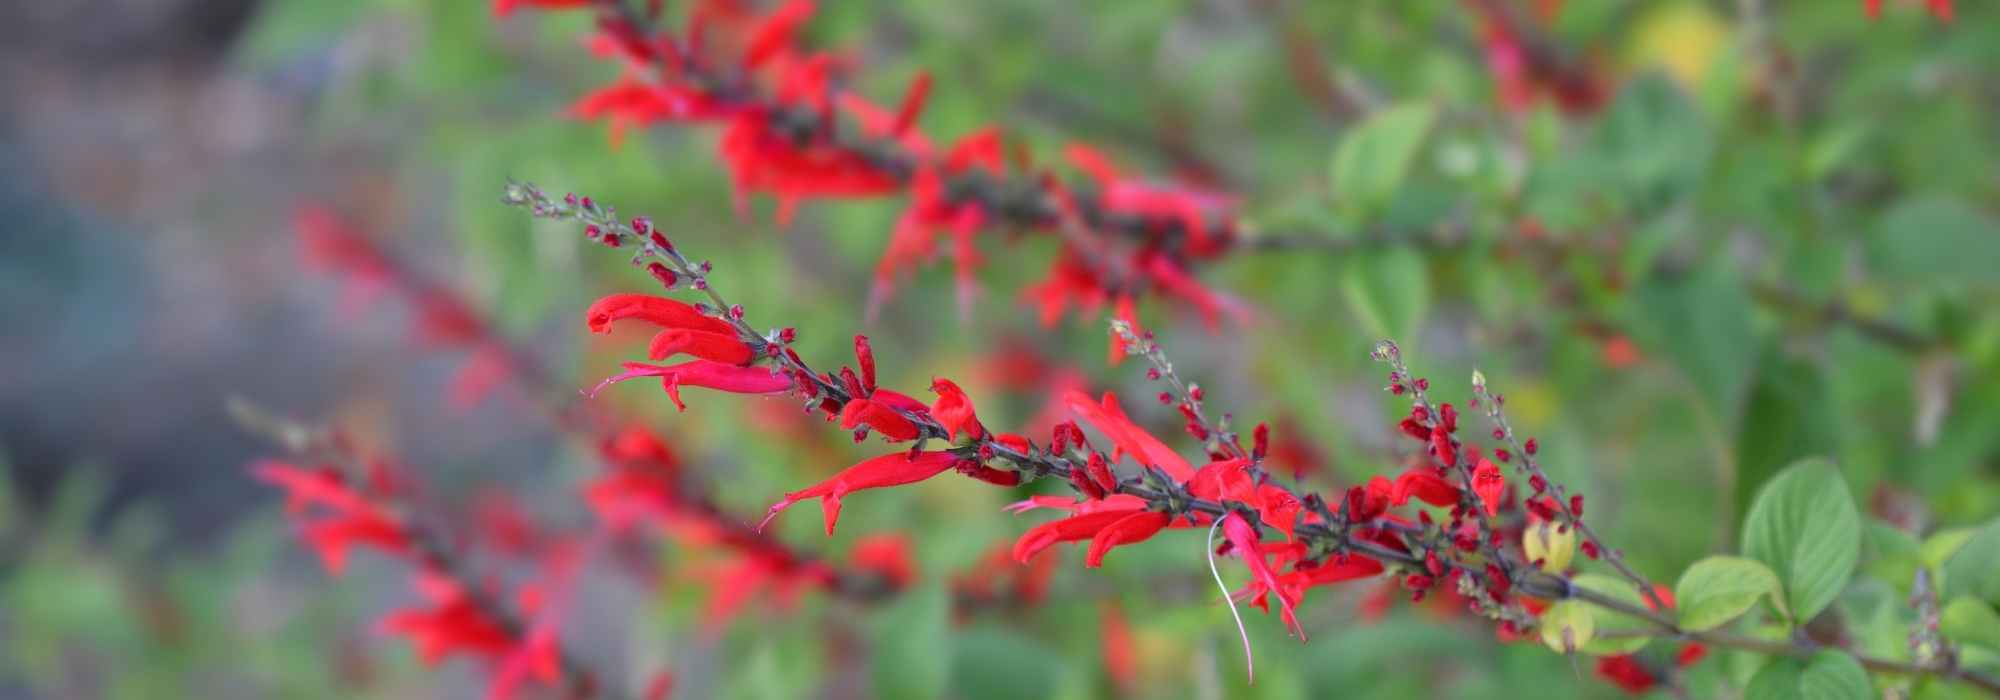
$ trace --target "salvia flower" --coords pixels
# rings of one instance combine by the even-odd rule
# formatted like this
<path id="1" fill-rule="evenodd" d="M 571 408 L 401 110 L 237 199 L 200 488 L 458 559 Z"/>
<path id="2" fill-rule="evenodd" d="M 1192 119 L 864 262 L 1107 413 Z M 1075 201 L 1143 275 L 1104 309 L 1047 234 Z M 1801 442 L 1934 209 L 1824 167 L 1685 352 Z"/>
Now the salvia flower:
<path id="1" fill-rule="evenodd" d="M 902 452 L 891 453 L 863 461 L 810 488 L 790 493 L 769 508 L 767 515 L 757 528 L 761 530 L 782 511 L 799 501 L 815 497 L 821 498 L 826 532 L 829 537 L 833 534 L 841 508 L 842 498 L 853 491 L 910 484 L 928 479 L 951 468 L 960 457 L 948 451 L 928 451 L 912 456 Z"/>

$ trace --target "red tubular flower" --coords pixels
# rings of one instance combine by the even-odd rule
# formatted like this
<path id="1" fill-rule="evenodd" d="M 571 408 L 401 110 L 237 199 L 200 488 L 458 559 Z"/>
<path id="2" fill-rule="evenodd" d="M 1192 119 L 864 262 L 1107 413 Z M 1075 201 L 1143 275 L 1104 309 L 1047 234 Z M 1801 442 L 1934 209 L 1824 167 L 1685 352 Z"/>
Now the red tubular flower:
<path id="1" fill-rule="evenodd" d="M 337 577 L 344 573 L 347 552 L 353 544 L 368 544 L 393 555 L 407 556 L 412 550 L 408 532 L 399 521 L 371 509 L 323 519 L 307 525 L 303 536 L 319 554 L 327 571 Z"/>
<path id="2" fill-rule="evenodd" d="M 633 362 L 623 363 L 624 372 L 602 380 L 588 395 L 594 397 L 607 386 L 635 378 L 653 376 L 661 377 L 664 389 L 679 410 L 686 410 L 678 390 L 683 386 L 693 386 L 740 394 L 770 394 L 783 392 L 791 387 L 791 380 L 784 375 L 762 367 L 745 367 L 698 359 L 675 365 L 659 366 Z"/>
<path id="3" fill-rule="evenodd" d="M 594 333 L 608 333 L 611 323 L 630 318 L 635 318 L 663 328 L 677 328 L 735 336 L 736 328 L 727 321 L 703 314 L 692 306 L 676 300 L 657 296 L 629 293 L 622 293 L 602 297 L 586 311 L 587 326 Z"/>
<path id="4" fill-rule="evenodd" d="M 1127 517 L 1144 512 L 1143 507 L 1088 511 L 1059 520 L 1047 522 L 1030 529 L 1018 538 L 1013 549 L 1013 556 L 1016 561 L 1024 563 L 1041 551 L 1057 543 L 1079 541 L 1093 538 L 1101 531 Z"/>
<path id="5" fill-rule="evenodd" d="M 736 112 L 734 108 L 705 93 L 679 86 L 653 84 L 626 77 L 615 83 L 583 97 L 571 106 L 567 114 L 573 118 L 586 120 L 608 118 L 611 126 L 611 141 L 614 148 L 622 142 L 624 132 L 629 128 L 668 121 L 707 121 L 725 118 Z"/>
<path id="6" fill-rule="evenodd" d="M 915 567 L 910 558 L 908 540 L 903 535 L 891 533 L 868 536 L 857 540 L 849 557 L 856 568 L 876 572 L 894 588 L 903 589 L 916 579 Z"/>
<path id="7" fill-rule="evenodd" d="M 332 575 L 339 576 L 344 572 L 348 550 L 355 544 L 366 544 L 395 556 L 407 556 L 414 550 L 408 531 L 398 519 L 361 495 L 345 482 L 339 472 L 329 469 L 309 470 L 283 463 L 267 461 L 252 466 L 254 478 L 287 489 L 287 510 L 300 522 L 304 538 L 320 556 L 325 567 Z M 325 513 L 317 517 L 307 514 L 316 507 Z"/>
<path id="8" fill-rule="evenodd" d="M 1473 485 L 1474 491 L 1480 500 L 1488 517 L 1496 517 L 1501 504 L 1501 500 L 1505 489 L 1505 482 L 1502 471 L 1491 461 L 1481 457 L 1473 475 Z"/>
<path id="9" fill-rule="evenodd" d="M 1277 592 L 1281 608 L 1281 617 L 1291 633 L 1303 641 L 1307 637 L 1294 612 L 1295 601 L 1291 596 L 1283 594 L 1285 590 L 1274 571 L 1270 567 L 1264 553 L 1258 546 L 1259 536 L 1255 528 L 1238 513 L 1232 512 L 1222 520 L 1222 529 L 1233 550 L 1241 557 L 1257 582 L 1267 590 Z"/>
<path id="10" fill-rule="evenodd" d="M 1314 567 L 1296 568 L 1284 577 L 1284 583 L 1289 587 L 1301 589 L 1370 577 L 1383 573 L 1385 569 L 1379 561 L 1359 554 L 1348 554 Z"/>
<path id="11" fill-rule="evenodd" d="M 860 371 L 860 376 L 864 394 L 871 394 L 877 389 L 876 374 L 876 365 L 870 342 L 866 336 L 857 334 L 854 338 L 854 349 Z"/>
<path id="12" fill-rule="evenodd" d="M 814 497 L 821 498 L 826 531 L 831 537 L 839 515 L 842 497 L 853 491 L 902 485 L 923 481 L 948 469 L 959 459 L 955 454 L 943 451 L 921 452 L 913 458 L 902 452 L 879 456 L 859 463 L 810 488 L 786 494 L 784 498 L 770 507 L 765 518 L 757 527 L 761 531 L 782 511 L 798 501 Z"/>
<path id="13" fill-rule="evenodd" d="M 949 379 L 935 378 L 930 388 L 940 396 L 929 408 L 930 414 L 946 428 L 950 439 L 957 440 L 961 432 L 975 439 L 983 436 L 986 431 L 979 421 L 972 403 L 963 390 Z"/>
<path id="14" fill-rule="evenodd" d="M 1097 532 L 1092 538 L 1087 553 L 1086 566 L 1093 569 L 1101 566 L 1103 557 L 1114 547 L 1142 542 L 1151 538 L 1170 523 L 1172 517 L 1167 513 L 1148 510 L 1130 514 L 1113 522 Z"/>
<path id="15" fill-rule="evenodd" d="M 1182 480 L 1191 479 L 1195 471 L 1186 459 L 1132 422 L 1123 411 L 1114 393 L 1105 391 L 1101 403 L 1092 401 L 1087 395 L 1073 391 L 1064 395 L 1064 400 L 1077 416 L 1105 433 L 1113 442 L 1115 449 L 1113 455 L 1114 461 L 1121 454 L 1128 453 L 1145 465 L 1159 467 L 1175 478 Z"/>
<path id="16" fill-rule="evenodd" d="M 695 357 L 732 365 L 748 365 L 756 356 L 750 346 L 735 337 L 735 333 L 725 334 L 681 328 L 669 328 L 659 332 L 650 342 L 648 356 L 657 361 L 682 353 Z"/>
<path id="17" fill-rule="evenodd" d="M 416 645 L 419 657 L 428 665 L 436 665 L 449 655 L 461 653 L 497 661 L 514 649 L 515 640 L 502 623 L 488 615 L 457 582 L 438 576 L 424 576 L 417 586 L 431 602 L 430 608 L 415 608 L 391 614 L 381 621 L 380 626 L 386 632 L 407 637 Z"/>
<path id="18" fill-rule="evenodd" d="M 927 71 L 922 71 L 914 78 L 889 130 L 891 136 L 900 137 L 909 131 L 914 124 L 926 101 L 932 82 L 931 74 Z"/>
<path id="19" fill-rule="evenodd" d="M 1597 675 L 1623 690 L 1636 695 L 1645 693 L 1657 685 L 1657 680 L 1645 666 L 1631 654 L 1602 657 L 1594 667 Z"/>
<path id="20" fill-rule="evenodd" d="M 858 398 L 847 402 L 840 415 L 840 424 L 843 428 L 852 429 L 862 424 L 866 424 L 880 434 L 892 441 L 904 441 L 916 439 L 919 434 L 918 428 L 905 417 L 884 404 L 862 398 Z"/>
<path id="21" fill-rule="evenodd" d="M 1420 468 L 1408 471 L 1398 476 L 1395 481 L 1391 504 L 1397 506 L 1403 505 L 1412 497 L 1434 506 L 1445 507 L 1457 504 L 1459 497 L 1459 488 L 1448 480 L 1438 475 L 1433 470 Z"/>
<path id="22" fill-rule="evenodd" d="M 792 0 L 772 12 L 760 21 L 752 31 L 746 47 L 743 63 L 744 68 L 754 70 L 782 52 L 791 51 L 798 28 L 815 13 L 815 4 L 809 0 Z"/>

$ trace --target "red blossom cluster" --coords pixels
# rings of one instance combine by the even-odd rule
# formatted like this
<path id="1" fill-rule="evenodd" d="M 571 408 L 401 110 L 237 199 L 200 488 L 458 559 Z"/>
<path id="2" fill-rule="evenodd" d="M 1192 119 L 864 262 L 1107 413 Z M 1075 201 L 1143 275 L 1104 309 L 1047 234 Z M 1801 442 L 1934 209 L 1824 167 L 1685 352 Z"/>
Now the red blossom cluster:
<path id="1" fill-rule="evenodd" d="M 1066 393 L 1062 400 L 1071 415 L 1048 430 L 1044 441 L 1026 434 L 994 432 L 980 421 L 973 401 L 949 379 L 933 379 L 931 404 L 877 385 L 874 351 L 864 336 L 855 338 L 856 364 L 831 373 L 814 370 L 790 346 L 797 331 L 757 332 L 709 281 L 710 266 L 693 264 L 657 230 L 621 222 L 587 199 L 553 200 L 532 185 L 510 185 L 503 201 L 532 209 L 538 216 L 582 223 L 595 238 L 617 238 L 643 263 L 663 267 L 706 298 L 696 305 L 656 296 L 613 295 L 593 306 L 585 322 L 593 330 L 622 317 L 645 321 L 665 333 L 731 331 L 754 359 L 730 365 L 699 358 L 665 368 L 639 364 L 609 381 L 661 375 L 670 394 L 689 384 L 675 366 L 733 378 L 698 385 L 730 393 L 790 396 L 862 439 L 874 433 L 900 449 L 866 459 L 808 488 L 786 494 L 771 507 L 765 523 L 802 500 L 820 499 L 826 532 L 832 535 L 845 497 L 860 491 L 918 483 L 952 470 L 991 484 L 1013 486 L 1051 477 L 1071 486 L 1073 497 L 1040 495 L 1010 506 L 1015 513 L 1048 508 L 1065 516 L 1031 528 L 1013 543 L 1013 559 L 1025 563 L 1059 542 L 1088 542 L 1085 565 L 1094 568 L 1115 548 L 1148 541 L 1167 529 L 1205 527 L 1224 536 L 1217 553 L 1241 560 L 1250 580 L 1230 597 L 1267 610 L 1274 597 L 1289 631 L 1305 638 L 1296 611 L 1312 588 L 1389 573 L 1417 601 L 1433 591 L 1453 597 L 1475 613 L 1498 621 L 1503 638 L 1514 638 L 1531 626 L 1545 602 L 1574 595 L 1560 564 L 1529 556 L 1518 543 L 1524 522 L 1549 522 L 1584 535 L 1587 555 L 1598 556 L 1598 540 L 1582 523 L 1583 499 L 1551 484 L 1535 462 L 1536 441 L 1519 442 L 1499 409 L 1504 400 L 1475 375 L 1473 400 L 1494 422 L 1491 451 L 1465 440 L 1457 408 L 1428 400 L 1429 381 L 1411 373 L 1393 342 L 1379 344 L 1375 357 L 1391 367 L 1387 391 L 1412 399 L 1412 411 L 1397 426 L 1422 452 L 1406 471 L 1348 488 L 1334 501 L 1287 487 L 1264 468 L 1271 456 L 1270 430 L 1259 424 L 1247 447 L 1227 423 L 1207 417 L 1202 389 L 1178 376 L 1151 335 L 1113 321 L 1118 346 L 1149 361 L 1148 378 L 1165 385 L 1159 399 L 1177 410 L 1186 432 L 1203 446 L 1201 462 L 1190 461 L 1131 418 L 1115 394 Z M 1531 494 L 1516 499 L 1502 463 L 1526 477 Z M 1604 553 L 1657 603 L 1651 584 Z"/>
<path id="2" fill-rule="evenodd" d="M 350 552 L 357 546 L 372 549 L 413 567 L 414 585 L 424 602 L 387 614 L 378 625 L 384 633 L 407 638 L 427 665 L 460 655 L 482 660 L 492 669 L 487 698 L 511 698 L 529 682 L 563 689 L 576 698 L 591 694 L 596 678 L 567 656 L 558 642 L 566 599 L 589 538 L 565 538 L 545 548 L 532 577 L 509 585 L 496 576 L 477 577 L 465 570 L 466 551 L 412 518 L 397 502 L 408 495 L 407 482 L 385 460 L 360 460 L 344 439 L 333 438 L 321 445 L 310 465 L 266 460 L 251 467 L 253 476 L 287 492 L 287 512 L 332 574 L 344 573 Z M 367 477 L 357 480 L 349 475 L 365 463 Z"/>
<path id="3" fill-rule="evenodd" d="M 1021 229 L 1056 234 L 1062 242 L 1047 278 L 1024 291 L 1025 299 L 1039 308 L 1045 323 L 1055 323 L 1070 308 L 1092 313 L 1109 305 L 1119 317 L 1136 324 L 1134 299 L 1149 293 L 1182 303 L 1212 321 L 1225 312 L 1242 315 L 1242 305 L 1201 285 L 1189 272 L 1191 265 L 1223 255 L 1238 239 L 1234 199 L 1188 185 L 1160 182 L 1127 172 L 1091 146 L 1070 144 L 1063 159 L 1084 178 L 1071 183 L 1052 170 L 1032 165 L 1018 147 L 1010 154 L 998 128 L 985 127 L 945 145 L 930 139 L 917 123 L 933 84 L 929 74 L 918 74 L 895 109 L 886 108 L 842 86 L 855 64 L 850 56 L 810 49 L 797 40 L 815 8 L 811 0 L 790 0 L 760 15 L 730 0 L 694 2 L 680 31 L 655 27 L 658 14 L 603 0 L 592 48 L 601 56 L 622 61 L 627 71 L 615 83 L 582 98 L 569 110 L 576 118 L 608 120 L 615 142 L 627 128 L 666 122 L 714 123 L 723 127 L 717 154 L 732 175 L 739 213 L 746 210 L 749 194 L 766 193 L 778 199 L 780 223 L 788 222 L 799 203 L 819 199 L 865 199 L 904 195 L 909 202 L 888 239 L 870 297 L 871 316 L 912 268 L 949 251 L 964 314 L 976 293 L 981 235 Z M 586 6 L 569 0 L 501 0 L 495 11 L 501 15 L 524 3 L 552 9 Z"/>
<path id="4" fill-rule="evenodd" d="M 381 630 L 409 638 L 428 664 L 463 655 L 489 662 L 491 698 L 512 697 L 525 683 L 564 680 L 569 696 L 591 696 L 597 679 L 560 653 L 561 606 L 587 552 L 643 534 L 662 536 L 692 554 L 689 565 L 668 578 L 713 591 L 705 615 L 711 625 L 721 627 L 740 615 L 751 601 L 774 600 L 783 608 L 808 591 L 821 591 L 867 603 L 905 590 L 918 576 L 902 534 L 875 534 L 853 543 L 845 565 L 808 555 L 758 531 L 715 504 L 667 442 L 652 431 L 606 414 L 599 403 L 576 406 L 542 405 L 554 428 L 592 447 L 604 471 L 581 487 L 581 500 L 597 518 L 589 536 L 553 533 L 526 514 L 506 491 L 484 491 L 463 520 L 473 526 L 464 538 L 420 527 L 410 514 L 423 512 L 425 523 L 456 521 L 414 501 L 417 491 L 404 470 L 385 459 L 362 459 L 344 437 L 313 447 L 309 466 L 273 461 L 253 466 L 253 476 L 288 492 L 288 511 L 331 574 L 340 575 L 357 545 L 415 565 L 415 588 L 425 603 L 384 617 Z M 307 266 L 336 274 L 344 287 L 342 310 L 349 315 L 385 294 L 393 294 L 418 310 L 413 325 L 421 348 L 505 358 L 482 368 L 477 361 L 462 371 L 450 394 L 455 405 L 471 406 L 502 383 L 515 383 L 529 399 L 562 393 L 549 375 L 449 288 L 418 275 L 324 205 L 307 204 L 296 209 L 295 228 Z M 691 355 L 699 359 L 666 368 L 635 364 L 630 376 L 660 376 L 672 394 L 684 385 L 755 393 L 760 385 L 748 362 L 769 345 L 742 343 L 734 326 L 670 300 L 618 294 L 600 301 L 586 313 L 590 329 L 601 332 L 626 319 L 650 320 L 664 329 L 648 343 L 651 358 Z M 1044 598 L 1054 559 L 1035 568 L 997 567 L 990 560 L 953 578 L 962 613 L 988 606 L 1036 605 Z M 508 590 L 491 577 L 470 577 L 463 567 L 475 547 L 512 560 L 535 562 L 541 574 Z M 872 357 L 864 344 L 858 381 L 874 385 Z M 649 686 L 646 697 L 665 697 L 672 676 L 662 672 Z M 895 404 L 899 395 L 883 389 L 874 399 Z"/>

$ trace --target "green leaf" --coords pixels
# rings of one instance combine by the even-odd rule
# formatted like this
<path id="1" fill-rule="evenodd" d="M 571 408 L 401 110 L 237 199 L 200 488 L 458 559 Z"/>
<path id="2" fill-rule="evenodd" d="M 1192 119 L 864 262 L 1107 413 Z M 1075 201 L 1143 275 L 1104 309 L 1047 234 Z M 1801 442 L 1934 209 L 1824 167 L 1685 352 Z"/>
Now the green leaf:
<path id="1" fill-rule="evenodd" d="M 1799 689 L 1802 697 L 1817 700 L 1870 700 L 1875 697 L 1865 670 L 1853 656 L 1845 652 L 1828 649 L 1815 653 L 1801 674 L 1799 680 Z"/>
<path id="2" fill-rule="evenodd" d="M 1542 642 L 1557 653 L 1567 654 L 1586 649 L 1595 639 L 1595 609 L 1582 601 L 1566 600 L 1556 603 L 1545 610 L 1539 619 Z"/>
<path id="3" fill-rule="evenodd" d="M 1332 196 L 1336 206 L 1343 211 L 1363 218 L 1377 214 L 1385 207 L 1407 175 L 1415 156 L 1434 120 L 1436 110 L 1428 104 L 1406 104 L 1376 113 L 1349 131 L 1335 150 L 1331 167 Z"/>
<path id="4" fill-rule="evenodd" d="M 1870 700 L 1874 694 L 1865 671 L 1851 655 L 1837 650 L 1821 650 L 1805 661 L 1789 658 L 1774 659 L 1758 671 L 1749 682 L 1743 696 L 1745 700 Z"/>
<path id="5" fill-rule="evenodd" d="M 1778 658 L 1771 661 L 1758 670 L 1748 683 L 1743 694 L 1744 700 L 1803 700 L 1804 696 L 1800 692 L 1800 678 L 1804 669 L 1804 664 L 1797 660 L 1789 658 Z"/>
<path id="6" fill-rule="evenodd" d="M 1940 629 L 1948 640 L 1962 644 L 1977 644 L 2000 652 L 2000 613 L 1996 613 L 1992 605 L 1969 596 L 1953 597 L 1941 610 Z"/>
<path id="7" fill-rule="evenodd" d="M 1858 561 L 1860 540 L 1860 519 L 1843 479 L 1830 462 L 1818 458 L 1797 461 L 1764 486 L 1756 498 L 1745 521 L 1741 546 L 1744 554 L 1769 566 L 1783 582 L 1783 601 L 1795 626 L 1810 620 L 1832 602 L 1846 584 Z"/>
<path id="8" fill-rule="evenodd" d="M 2000 246 L 1993 245 L 1992 237 L 1996 222 L 1961 201 L 1940 196 L 1926 196 L 1906 200 L 1898 204 L 1879 220 L 1875 236 L 1870 242 L 1870 258 L 1883 273 L 1923 285 L 1954 280 L 1991 282 L 1994 269 L 2000 269 Z"/>
<path id="9" fill-rule="evenodd" d="M 1917 569 L 1925 564 L 1919 553 L 1920 545 L 1910 534 L 1881 520 L 1870 519 L 1863 525 L 1863 548 L 1860 567 L 1867 576 L 1894 584 L 1899 591 L 1906 593 Z"/>
<path id="10" fill-rule="evenodd" d="M 1776 574 L 1761 562 L 1747 558 L 1728 556 L 1711 556 L 1695 563 L 1681 576 L 1675 587 L 1680 626 L 1686 630 L 1703 631 L 1719 627 L 1747 611 L 1767 592 L 1782 608 L 1783 592 Z"/>
<path id="11" fill-rule="evenodd" d="M 1594 137 L 1595 152 L 1604 160 L 1608 170 L 1638 205 L 1649 208 L 1663 204 L 1698 184 L 1712 150 L 1711 137 L 1699 111 L 1685 93 L 1660 74 L 1649 74 L 1626 83 L 1600 123 Z"/>
<path id="12" fill-rule="evenodd" d="M 1944 584 L 1948 597 L 1971 595 L 1994 605 L 2000 605 L 2000 520 L 1996 520 L 1981 528 L 1961 545 L 1943 562 Z"/>
<path id="13" fill-rule="evenodd" d="M 894 699 L 927 700 L 941 696 L 951 672 L 952 638 L 948 633 L 948 599 L 945 589 L 937 585 L 928 585 L 911 591 L 882 615 L 876 628 L 873 678 L 875 697 Z"/>
<path id="14" fill-rule="evenodd" d="M 1597 637 L 1581 649 L 1589 654 L 1602 656 L 1631 653 L 1645 646 L 1651 639 L 1642 634 L 1657 628 L 1651 623 L 1633 616 L 1593 607 Z M 1648 607 L 1642 595 L 1632 583 L 1621 578 L 1599 574 L 1581 574 L 1572 579 L 1573 585 L 1615 598 L 1640 609 Z M 1606 633 L 1622 633 L 1606 639 Z"/>
<path id="15" fill-rule="evenodd" d="M 1375 337 L 1396 339 L 1400 342 L 1413 343 L 1430 304 L 1430 281 L 1427 267 L 1421 255 L 1412 250 L 1399 247 L 1372 255 L 1355 257 L 1346 265 L 1341 287 L 1353 313 Z"/>

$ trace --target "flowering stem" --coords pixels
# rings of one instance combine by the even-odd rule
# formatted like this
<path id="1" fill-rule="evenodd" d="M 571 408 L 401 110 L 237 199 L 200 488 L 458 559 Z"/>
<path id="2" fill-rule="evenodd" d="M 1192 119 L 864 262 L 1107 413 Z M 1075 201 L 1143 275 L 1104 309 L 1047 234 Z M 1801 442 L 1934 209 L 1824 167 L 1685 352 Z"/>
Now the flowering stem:
<path id="1" fill-rule="evenodd" d="M 1528 448 L 1508 422 L 1504 413 L 1504 397 L 1489 391 L 1482 374 L 1475 372 L 1473 386 L 1474 394 L 1495 428 L 1496 436 L 1506 441 L 1520 465 L 1531 477 L 1531 483 L 1546 484 L 1563 520 L 1576 530 L 1601 555 L 1602 559 L 1634 585 L 1654 608 L 1665 610 L 1669 608 L 1648 579 L 1629 566 L 1623 559 L 1621 551 L 1611 547 L 1569 505 L 1569 497 L 1563 484 L 1549 478 L 1536 458 L 1535 450 Z"/>
<path id="2" fill-rule="evenodd" d="M 1090 235 L 1094 232 L 1156 243 L 1177 257 L 1183 257 L 1182 244 L 1200 235 L 1178 218 L 1151 218 L 1110 210 L 1101 194 L 1088 187 L 1073 189 L 1072 208 L 1046 189 L 1041 173 L 1030 171 L 1000 176 L 973 167 L 943 177 L 942 188 L 946 202 L 954 205 L 976 203 L 995 226 L 1027 230 L 1053 228 L 1097 274 L 1126 286 L 1144 282 L 1121 258 L 1104 254 L 1104 242 Z M 794 142 L 821 144 L 857 156 L 879 172 L 905 185 L 912 182 L 920 168 L 935 164 L 909 150 L 894 136 L 874 137 L 838 128 L 834 121 L 808 104 L 791 104 L 764 93 L 739 68 L 719 66 L 683 45 L 675 44 L 672 57 L 657 51 L 651 61 L 662 84 L 677 80 L 688 82 L 710 97 L 734 108 L 765 112 Z M 624 0 L 597 0 L 603 26 L 615 33 L 647 38 L 651 23 L 640 8 Z M 1210 231 L 1231 231 L 1234 222 L 1204 218 L 1197 224 Z"/>
<path id="3" fill-rule="evenodd" d="M 449 580 L 481 613 L 500 627 L 510 639 L 525 640 L 529 633 L 528 623 L 506 603 L 490 594 L 445 543 L 451 540 L 405 509 L 395 514 L 415 553 L 417 564 L 431 573 Z M 233 399 L 230 408 L 238 423 L 246 429 L 268 439 L 298 457 L 333 465 L 351 477 L 366 473 L 364 458 L 343 440 L 336 439 L 330 432 L 273 416 L 243 402 Z M 579 700 L 597 696 L 596 679 L 600 677 L 565 647 L 557 646 L 557 656 L 560 672 L 566 686 L 566 697 Z"/>
<path id="4" fill-rule="evenodd" d="M 532 209 L 538 217 L 575 221 L 599 228 L 599 234 L 633 244 L 635 266 L 655 257 L 676 272 L 674 287 L 685 278 L 717 308 L 705 309 L 726 319 L 746 343 L 780 343 L 780 352 L 766 352 L 779 370 L 795 378 L 816 402 L 830 399 L 842 404 L 853 398 L 834 376 L 817 372 L 782 345 L 787 334 L 758 335 L 746 321 L 741 307 L 731 306 L 709 280 L 707 264 L 696 265 L 662 237 L 643 235 L 597 204 L 556 202 L 530 183 L 509 184 L 503 202 Z M 1460 473 L 1461 510 L 1476 520 L 1487 559 L 1512 588 L 1530 596 L 1551 599 L 1574 598 L 1649 621 L 1668 634 L 1738 648 L 1797 656 L 1818 648 L 1777 643 L 1714 632 L 1693 633 L 1680 630 L 1670 618 L 1575 585 L 1566 577 L 1511 562 L 1491 537 L 1492 525 L 1484 516 L 1465 460 L 1466 448 L 1449 468 Z M 1427 560 L 1423 541 L 1412 551 L 1399 551 L 1356 535 L 1356 529 L 1377 528 L 1422 536 L 1433 532 L 1432 527 L 1399 525 L 1386 518 L 1351 521 L 1345 508 L 1336 514 L 1321 507 L 1322 522 L 1297 523 L 1292 536 L 1315 552 L 1361 554 L 1392 566 L 1443 573 L 1455 572 L 1472 583 L 1492 585 L 1488 572 L 1455 557 L 1445 561 Z M 1253 505 L 1235 500 L 1198 498 L 1179 485 L 1134 477 L 1115 482 L 1112 492 L 1137 497 L 1152 509 L 1180 516 L 1206 515 L 1215 523 L 1235 514 L 1261 530 L 1272 525 L 1261 521 Z M 948 450 L 972 460 L 982 454 L 1012 462 L 1025 478 L 1053 476 L 1067 478 L 1084 467 L 1074 458 L 1030 445 L 1026 450 L 1011 447 L 987 432 Z M 1934 667 L 1859 656 L 1867 667 L 1897 673 L 1937 675 L 1988 688 L 1994 679 L 1963 669 Z M 1377 352 L 1410 387 L 1418 405 L 1441 431 L 1440 408 L 1431 404 L 1405 365 L 1394 343 L 1383 341 Z M 918 446 L 930 439 L 949 440 L 949 431 L 930 414 L 891 408 L 915 427 Z M 1128 339 L 1143 341 L 1131 347 L 1167 376 L 1172 366 L 1156 342 L 1132 336 Z M 1198 402 L 1192 385 L 1175 374 L 1171 385 L 1184 401 Z M 1509 621 L 1526 620 L 1515 600 L 1494 615 Z M 1649 596 L 1657 596 L 1645 579 L 1621 564 L 1615 564 Z M 1195 406 L 1189 406 L 1190 419 L 1221 434 Z M 1487 395 L 1482 381 L 1475 381 L 1475 391 L 1496 408 L 1501 397 Z M 1597 536 L 1573 520 L 1593 543 Z M 1324 503 L 1314 493 L 1306 500 Z M 1227 446 L 1234 438 L 1217 438 Z M 1513 430 L 1502 427 L 1511 440 Z"/>

